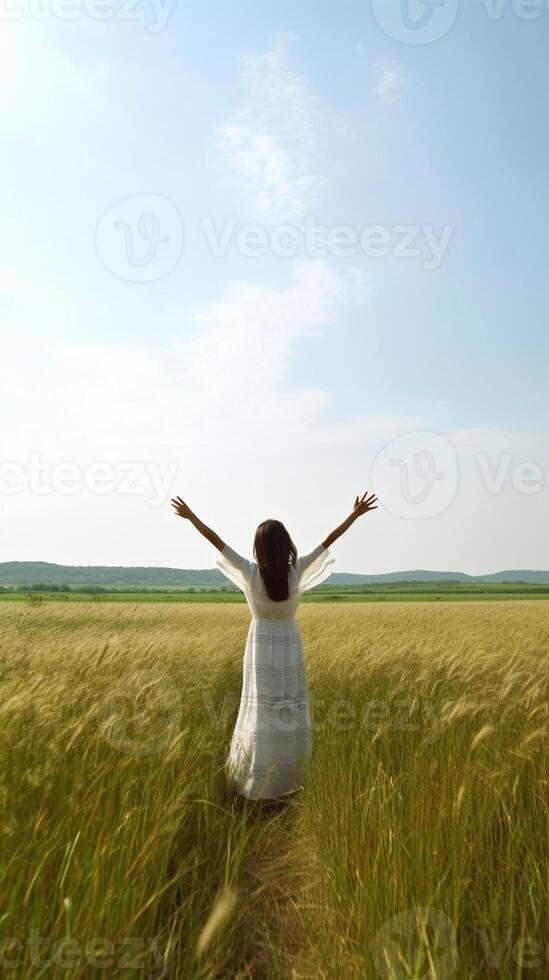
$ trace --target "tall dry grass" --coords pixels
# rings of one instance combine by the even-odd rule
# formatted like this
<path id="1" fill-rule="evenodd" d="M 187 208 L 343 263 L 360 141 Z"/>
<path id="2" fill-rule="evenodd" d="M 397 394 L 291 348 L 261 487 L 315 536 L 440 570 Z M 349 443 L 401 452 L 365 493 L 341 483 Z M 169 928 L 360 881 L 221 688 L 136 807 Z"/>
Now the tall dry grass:
<path id="1" fill-rule="evenodd" d="M 2 875 L 1 930 L 4 970 L 16 977 L 164 976 L 169 977 L 367 977 L 544 977 L 549 975 L 547 722 L 549 607 L 541 603 L 500 603 L 301 606 L 298 616 L 305 644 L 315 742 L 304 791 L 286 807 L 264 806 L 226 797 L 222 769 L 240 695 L 241 661 L 248 620 L 246 607 L 209 605 L 55 604 L 0 606 Z"/>

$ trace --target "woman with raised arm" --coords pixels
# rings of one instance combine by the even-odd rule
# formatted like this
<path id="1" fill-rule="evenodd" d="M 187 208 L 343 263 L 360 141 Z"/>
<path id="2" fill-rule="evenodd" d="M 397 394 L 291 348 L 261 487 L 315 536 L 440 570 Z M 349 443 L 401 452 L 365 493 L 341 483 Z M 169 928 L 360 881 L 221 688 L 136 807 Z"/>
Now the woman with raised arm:
<path id="1" fill-rule="evenodd" d="M 279 520 L 264 520 L 256 530 L 253 549 L 254 561 L 250 561 L 237 553 L 198 518 L 180 497 L 171 499 L 176 515 L 188 519 L 219 551 L 216 563 L 227 577 L 243 591 L 252 615 L 245 648 L 243 668 L 243 685 L 239 711 L 225 767 L 229 786 L 248 799 L 275 799 L 293 791 L 301 784 L 301 763 L 311 755 L 312 739 L 307 687 L 301 634 L 295 616 L 302 594 L 326 579 L 330 573 L 329 567 L 335 560 L 328 549 L 360 516 L 376 508 L 376 495 L 366 492 L 361 498 L 357 496 L 352 511 L 347 518 L 308 554 L 298 557 L 296 548 L 286 528 Z"/>

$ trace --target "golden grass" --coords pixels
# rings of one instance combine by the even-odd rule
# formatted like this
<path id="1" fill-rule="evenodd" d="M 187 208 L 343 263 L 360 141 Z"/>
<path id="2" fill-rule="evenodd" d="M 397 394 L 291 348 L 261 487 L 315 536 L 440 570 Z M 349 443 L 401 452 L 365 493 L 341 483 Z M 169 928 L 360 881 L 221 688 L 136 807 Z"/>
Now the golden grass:
<path id="1" fill-rule="evenodd" d="M 4 969 L 18 978 L 108 976 L 338 978 L 515 978 L 549 976 L 549 933 L 547 736 L 549 605 L 524 601 L 514 603 L 303 605 L 298 614 L 305 646 L 315 739 L 304 790 L 283 807 L 227 798 L 221 772 L 240 696 L 241 664 L 249 613 L 239 605 L 15 604 L 0 606 L 2 877 L 1 931 Z"/>

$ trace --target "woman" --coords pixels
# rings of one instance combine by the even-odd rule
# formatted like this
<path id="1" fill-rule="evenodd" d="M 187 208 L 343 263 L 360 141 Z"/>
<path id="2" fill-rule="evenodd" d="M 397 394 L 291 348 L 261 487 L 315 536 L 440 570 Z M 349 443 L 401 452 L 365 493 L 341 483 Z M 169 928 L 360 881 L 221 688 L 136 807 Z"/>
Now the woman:
<path id="1" fill-rule="evenodd" d="M 316 547 L 306 555 L 298 557 L 296 548 L 285 526 L 278 520 L 266 520 L 259 525 L 255 535 L 253 553 L 256 561 L 252 562 L 237 553 L 197 517 L 180 497 L 171 500 L 176 515 L 188 519 L 219 551 L 216 562 L 227 577 L 244 592 L 252 615 L 244 654 L 243 685 L 239 711 L 226 764 L 226 773 L 230 787 L 249 799 L 269 799 L 278 798 L 296 789 L 301 782 L 300 765 L 311 753 L 311 728 L 301 634 L 295 616 L 302 594 L 326 579 L 330 573 L 328 566 L 334 562 L 328 547 L 346 531 L 359 516 L 377 508 L 375 494 L 368 497 L 366 492 L 361 498 L 357 496 L 351 514 Z"/>

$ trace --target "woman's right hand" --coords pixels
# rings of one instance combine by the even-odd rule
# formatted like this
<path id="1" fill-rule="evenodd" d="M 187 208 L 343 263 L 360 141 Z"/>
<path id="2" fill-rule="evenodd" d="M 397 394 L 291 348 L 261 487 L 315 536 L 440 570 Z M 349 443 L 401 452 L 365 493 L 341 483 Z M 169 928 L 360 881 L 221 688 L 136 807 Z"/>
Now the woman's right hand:
<path id="1" fill-rule="evenodd" d="M 171 503 L 174 508 L 176 516 L 184 518 L 189 519 L 193 516 L 193 513 L 186 503 L 179 497 L 175 497 L 177 498 L 172 498 Z"/>
<path id="2" fill-rule="evenodd" d="M 367 513 L 372 510 L 377 509 L 377 496 L 373 493 L 368 497 L 368 491 L 367 490 L 361 498 L 357 496 L 353 508 L 353 515 L 357 517 Z"/>

